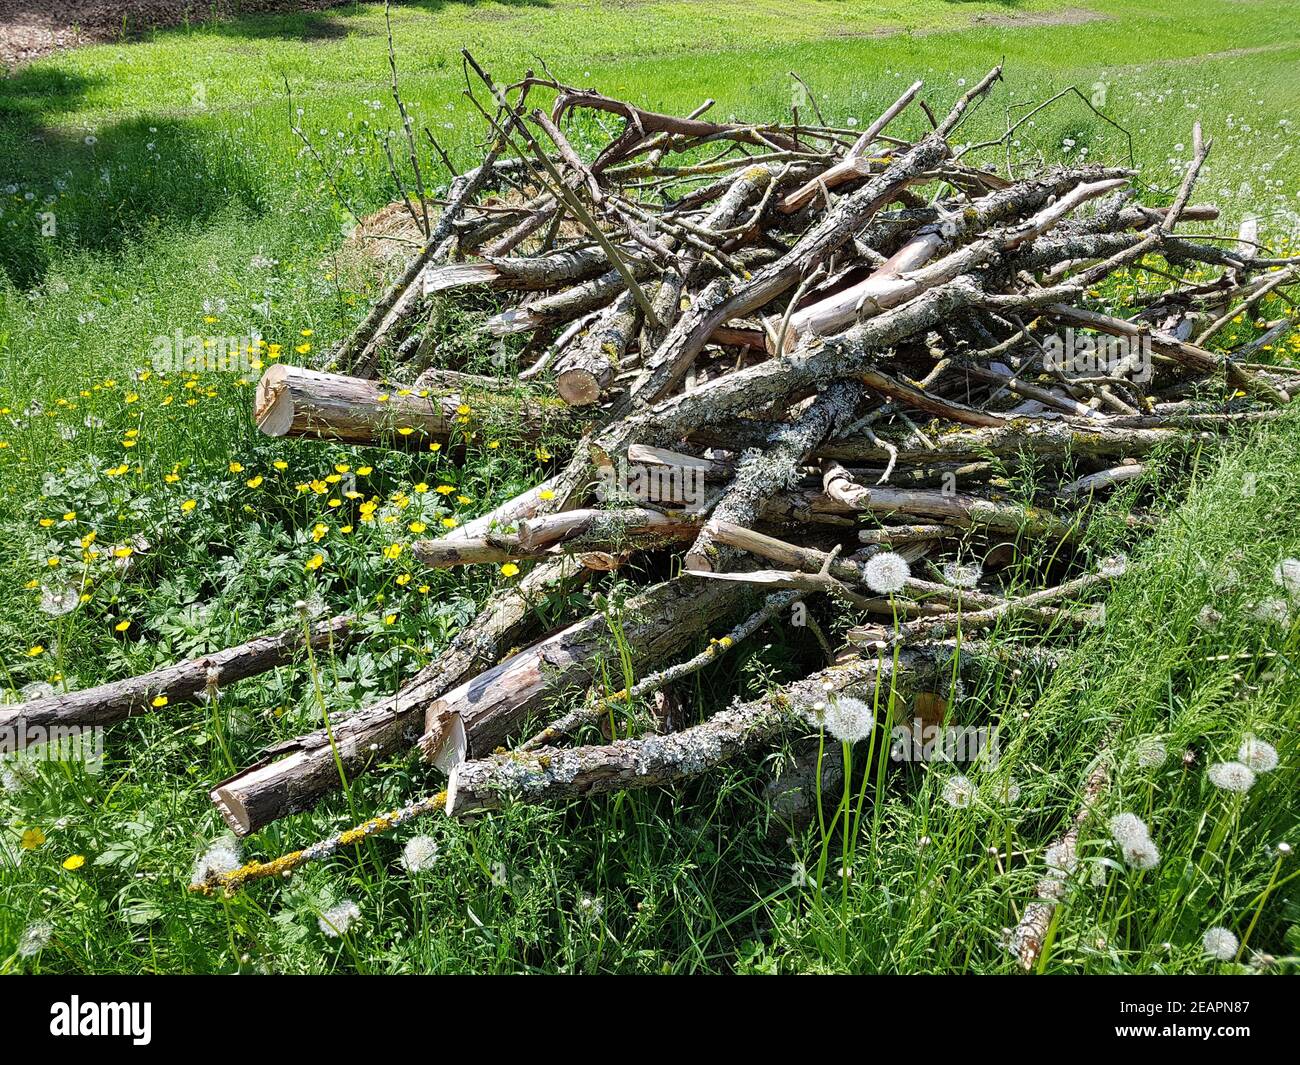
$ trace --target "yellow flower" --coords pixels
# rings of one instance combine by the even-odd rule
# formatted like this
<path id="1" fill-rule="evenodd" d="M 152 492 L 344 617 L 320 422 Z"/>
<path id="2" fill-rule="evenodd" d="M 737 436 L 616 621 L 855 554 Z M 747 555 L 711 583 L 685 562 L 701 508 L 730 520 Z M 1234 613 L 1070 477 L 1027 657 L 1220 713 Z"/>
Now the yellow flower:
<path id="1" fill-rule="evenodd" d="M 347 464 L 336 464 L 334 467 L 334 471 L 338 474 L 345 474 L 350 471 L 350 466 Z"/>
<path id="2" fill-rule="evenodd" d="M 52 557 L 47 559 L 47 566 L 52 567 L 56 567 L 60 564 L 60 560 L 56 557 Z"/>
<path id="3" fill-rule="evenodd" d="M 28 649 L 27 656 L 31 658 L 39 657 L 41 655 L 45 652 L 45 646 L 37 644 Z"/>
<path id="4" fill-rule="evenodd" d="M 410 427 L 403 426 L 398 428 L 397 431 L 400 435 L 407 436 L 411 435 L 414 431 L 414 429 Z"/>
<path id="5" fill-rule="evenodd" d="M 295 346 L 295 351 L 301 354 L 305 354 L 311 351 L 312 347 L 308 341 Z"/>
<path id="6" fill-rule="evenodd" d="M 453 517 L 446 517 L 441 520 L 441 524 L 446 528 L 450 529 L 456 527 L 458 523 L 457 519 Z"/>
<path id="7" fill-rule="evenodd" d="M 306 562 L 304 568 L 310 572 L 318 569 L 324 564 L 324 557 L 319 552 Z"/>
<path id="8" fill-rule="evenodd" d="M 79 854 L 74 854 L 65 859 L 62 864 L 63 868 L 70 871 L 74 871 L 80 869 L 85 863 L 85 857 Z"/>
<path id="9" fill-rule="evenodd" d="M 244 469 L 243 465 L 236 461 L 232 461 L 229 465 L 229 471 L 232 473 L 241 473 Z"/>
<path id="10" fill-rule="evenodd" d="M 134 553 L 132 548 L 127 546 L 122 546 L 114 549 L 113 554 L 115 557 L 124 559 L 129 557 Z"/>
<path id="11" fill-rule="evenodd" d="M 387 614 L 384 619 L 385 623 L 390 625 L 395 623 L 397 616 L 396 614 Z"/>
<path id="12" fill-rule="evenodd" d="M 313 527 L 312 534 L 313 540 L 317 542 L 325 536 L 329 531 L 328 526 L 322 523 L 318 523 Z"/>
<path id="13" fill-rule="evenodd" d="M 139 395 L 134 392 L 127 394 L 124 398 L 124 402 L 128 404 L 133 404 L 139 400 Z"/>
<path id="14" fill-rule="evenodd" d="M 457 496 L 457 502 L 462 505 L 466 505 L 472 502 L 471 497 L 463 494 Z"/>
<path id="15" fill-rule="evenodd" d="M 48 528 L 55 524 L 54 519 L 50 518 L 43 518 L 39 520 L 39 525 L 43 528 Z"/>
<path id="16" fill-rule="evenodd" d="M 421 482 L 413 485 L 413 491 L 417 494 L 426 494 L 429 490 L 429 485 L 425 482 Z"/>
<path id="17" fill-rule="evenodd" d="M 156 708 L 161 708 L 167 706 L 169 699 L 164 695 L 160 694 L 151 701 L 151 705 Z"/>
<path id="18" fill-rule="evenodd" d="M 406 573 L 399 575 L 396 579 L 396 583 L 400 586 L 404 586 L 409 583 L 412 578 L 410 573 Z"/>
<path id="19" fill-rule="evenodd" d="M 259 474 L 250 479 L 246 482 L 247 486 L 254 489 L 260 487 L 264 480 L 263 476 Z"/>
<path id="20" fill-rule="evenodd" d="M 62 520 L 67 522 L 74 521 L 77 515 L 75 511 L 65 512 L 62 516 Z"/>
<path id="21" fill-rule="evenodd" d="M 441 448 L 441 444 L 438 442 L 433 442 L 428 445 L 428 450 L 432 452 L 438 452 Z"/>
<path id="22" fill-rule="evenodd" d="M 25 850 L 35 850 L 46 842 L 46 837 L 43 831 L 39 828 L 29 828 L 23 832 L 21 840 L 21 847 Z"/>
<path id="23" fill-rule="evenodd" d="M 539 492 L 539 498 L 542 500 L 551 500 L 555 498 L 555 491 L 548 489 L 544 489 Z"/>
<path id="24" fill-rule="evenodd" d="M 114 631 L 121 633 L 126 632 L 130 627 L 132 623 L 130 620 L 124 620 L 117 623 L 114 627 Z"/>
<path id="25" fill-rule="evenodd" d="M 515 577 L 519 572 L 519 567 L 512 562 L 508 562 L 501 566 L 500 572 L 507 577 Z"/>
<path id="26" fill-rule="evenodd" d="M 471 408 L 465 404 L 461 404 L 456 408 L 456 414 L 463 416 L 468 416 L 471 412 Z"/>
<path id="27" fill-rule="evenodd" d="M 273 463 L 273 467 L 278 470 L 282 471 L 288 469 L 288 463 L 283 460 L 275 460 Z"/>
<path id="28" fill-rule="evenodd" d="M 196 500 L 192 499 L 188 499 L 181 504 L 180 508 L 183 513 L 188 513 L 195 509 L 197 505 Z"/>
<path id="29" fill-rule="evenodd" d="M 175 483 L 180 480 L 180 476 L 174 473 L 170 473 L 165 475 L 164 479 L 166 483 Z"/>
<path id="30" fill-rule="evenodd" d="M 357 468 L 356 473 L 360 476 L 367 476 L 373 472 L 373 467 L 366 465 Z"/>
<path id="31" fill-rule="evenodd" d="M 301 330 L 300 334 L 304 337 L 309 337 L 313 335 L 314 331 L 309 328 Z"/>
<path id="32" fill-rule="evenodd" d="M 439 486 L 436 490 L 440 495 L 446 496 L 450 494 L 455 490 L 453 486 L 444 484 Z"/>
<path id="33" fill-rule="evenodd" d="M 487 443 L 487 447 L 490 449 L 498 449 L 500 446 L 500 440 L 493 440 Z"/>
<path id="34" fill-rule="evenodd" d="M 425 532 L 428 526 L 423 522 L 419 521 L 416 521 L 411 523 L 408 527 L 411 532 L 418 534 Z"/>
<path id="35" fill-rule="evenodd" d="M 394 560 L 400 557 L 403 551 L 403 545 L 399 543 L 387 545 L 383 550 L 384 557 L 390 560 Z"/>

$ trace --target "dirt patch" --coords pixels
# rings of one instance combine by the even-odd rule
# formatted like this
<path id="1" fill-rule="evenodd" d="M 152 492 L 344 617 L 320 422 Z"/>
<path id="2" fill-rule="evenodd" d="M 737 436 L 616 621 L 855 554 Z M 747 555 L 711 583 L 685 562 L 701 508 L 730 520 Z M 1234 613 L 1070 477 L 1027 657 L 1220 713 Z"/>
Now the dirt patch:
<path id="1" fill-rule="evenodd" d="M 343 4 L 346 0 L 153 0 L 0 0 L 0 63 L 9 68 L 59 50 L 80 45 L 130 40 L 153 29 L 260 14 L 320 11 Z M 320 40 L 345 35 L 346 28 L 327 19 L 309 20 L 303 39 Z"/>

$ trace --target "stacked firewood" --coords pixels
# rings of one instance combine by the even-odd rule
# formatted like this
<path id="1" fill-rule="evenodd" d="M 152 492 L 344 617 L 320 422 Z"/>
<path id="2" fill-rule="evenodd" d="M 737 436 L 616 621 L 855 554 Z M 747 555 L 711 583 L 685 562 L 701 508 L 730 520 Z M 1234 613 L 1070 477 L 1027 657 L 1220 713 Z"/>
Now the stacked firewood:
<path id="1" fill-rule="evenodd" d="M 211 798 L 239 835 L 311 806 L 359 772 L 414 745 L 449 774 L 446 794 L 417 805 L 459 816 L 514 800 L 541 801 L 672 782 L 768 744 L 788 729 L 816 730 L 839 698 L 858 697 L 942 717 L 955 679 L 987 665 L 1050 665 L 1052 654 L 980 639 L 1003 622 L 1060 633 L 1088 622 L 1080 601 L 1100 593 L 1122 564 L 1085 562 L 1089 518 L 1107 491 L 1143 475 L 1147 456 L 1166 445 L 1276 413 L 1298 383 L 1296 370 L 1260 360 L 1290 326 L 1285 318 L 1231 353 L 1217 342 L 1226 324 L 1295 281 L 1296 261 L 1268 256 L 1249 222 L 1229 241 L 1185 235 L 1178 227 L 1218 217 L 1191 197 L 1210 145 L 1196 128 L 1194 159 L 1163 207 L 1138 202 L 1133 169 L 1080 164 L 1002 175 L 972 164 L 954 135 L 1002 75 L 995 68 L 939 117 L 915 83 L 863 131 L 824 124 L 713 122 L 708 101 L 686 118 L 660 114 L 543 76 L 501 86 L 466 52 L 466 73 L 488 134 L 482 163 L 455 178 L 431 215 L 422 196 L 407 204 L 425 246 L 324 367 L 273 367 L 260 382 L 254 415 L 265 433 L 370 443 L 454 440 L 463 407 L 511 420 L 531 435 L 565 422 L 582 438 L 539 485 L 453 532 L 412 546 L 426 566 L 523 563 L 524 575 L 496 593 L 440 655 L 394 696 L 266 752 L 264 760 L 214 787 Z M 855 625 L 826 668 L 780 691 L 714 713 L 673 707 L 672 686 L 773 622 L 824 601 Z M 653 552 L 672 578 L 642 587 L 621 606 L 618 633 L 605 611 L 528 644 L 531 604 L 564 582 L 600 574 Z M 521 352 L 511 373 L 497 378 L 435 363 L 427 308 L 487 292 L 500 301 L 483 328 Z M 147 709 L 144 695 L 200 696 L 206 667 L 187 662 L 166 678 L 136 678 L 128 697 L 76 693 L 0 713 L 48 722 L 92 713 L 97 721 Z M 1041 552 L 1069 579 L 1012 598 L 994 574 L 1010 544 Z M 644 701 L 665 709 L 639 737 L 568 747 L 565 740 Z M 225 652 L 229 678 L 271 667 L 293 651 L 289 634 Z M 1000 475 L 1026 460 L 1057 481 L 1032 507 L 1000 490 Z M 1139 306 L 1107 306 L 1113 273 L 1140 271 L 1158 282 Z M 896 118 L 916 108 L 929 130 L 914 141 L 891 135 Z M 613 695 L 594 692 L 598 679 L 629 667 L 639 679 Z M 594 157 L 570 143 L 576 131 L 608 131 Z M 321 625 L 320 640 L 344 640 L 354 618 Z"/>

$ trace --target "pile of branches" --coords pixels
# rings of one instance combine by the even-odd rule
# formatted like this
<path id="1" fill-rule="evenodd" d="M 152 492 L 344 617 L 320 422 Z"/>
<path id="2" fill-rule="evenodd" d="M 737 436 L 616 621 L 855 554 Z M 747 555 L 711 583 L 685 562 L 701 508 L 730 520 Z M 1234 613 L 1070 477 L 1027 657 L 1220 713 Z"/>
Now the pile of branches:
<path id="1" fill-rule="evenodd" d="M 459 817 L 515 800 L 538 802 L 669 783 L 769 745 L 788 729 L 817 729 L 850 696 L 940 720 L 967 670 L 1051 666 L 1040 645 L 984 642 L 993 626 L 1069 634 L 1090 616 L 1081 606 L 1123 568 L 1086 562 L 1082 545 L 1098 503 L 1110 489 L 1139 477 L 1157 448 L 1277 413 L 1297 385 L 1293 370 L 1253 360 L 1289 328 L 1285 318 L 1231 353 L 1208 347 L 1229 321 L 1295 281 L 1296 262 L 1267 256 L 1249 222 L 1231 239 L 1183 235 L 1178 226 L 1218 216 L 1191 198 L 1210 145 L 1196 128 L 1192 163 L 1166 206 L 1140 203 L 1133 169 L 1078 164 L 1003 176 L 969 163 L 954 134 L 1002 75 L 995 68 L 939 117 L 913 85 L 861 132 L 806 122 L 751 124 L 663 114 L 535 74 L 502 87 L 465 52 L 466 83 L 488 129 L 482 162 L 455 177 L 444 199 L 402 193 L 426 244 L 325 366 L 270 368 L 259 387 L 254 416 L 265 433 L 371 443 L 453 439 L 464 408 L 493 411 L 536 433 L 565 413 L 582 437 L 543 482 L 448 535 L 412 545 L 425 566 L 524 563 L 525 575 L 497 592 L 443 652 L 395 695 L 278 747 L 210 792 L 224 819 L 241 836 L 314 804 L 357 774 L 414 746 L 449 774 L 446 791 L 278 862 L 245 869 L 222 884 L 276 872 L 434 808 Z M 803 601 L 829 601 L 857 622 L 825 668 L 788 687 L 703 717 L 673 697 L 673 683 L 713 662 Z M 286 661 L 305 639 L 290 631 L 147 676 L 0 712 L 35 724 L 105 721 L 148 710 L 155 694 L 183 700 Z M 505 381 L 446 366 L 430 369 L 429 306 L 489 290 L 503 301 L 484 329 L 524 338 L 518 369 Z M 530 606 L 555 589 L 652 556 L 668 579 L 638 588 L 619 611 L 617 641 L 606 610 L 537 639 Z M 994 578 L 1011 544 L 1057 559 L 1059 582 L 1012 597 Z M 1112 273 L 1136 269 L 1166 279 L 1157 294 L 1120 314 L 1097 305 Z M 643 698 L 657 713 L 641 736 L 568 746 L 586 726 L 616 719 Z M 1052 484 L 1031 507 L 999 490 L 1000 472 L 1030 461 Z M 1060 339 L 1118 338 L 1124 355 L 1079 369 Z M 305 638 L 323 648 L 349 640 L 358 619 L 344 615 L 317 626 Z M 929 132 L 911 141 L 888 132 L 911 107 L 923 111 Z M 583 158 L 568 137 L 578 125 L 606 136 L 593 158 Z M 593 694 L 599 678 L 630 668 L 639 680 L 610 696 Z M 578 704 L 532 736 L 527 725 Z M 1129 516 L 1138 537 L 1150 522 Z"/>

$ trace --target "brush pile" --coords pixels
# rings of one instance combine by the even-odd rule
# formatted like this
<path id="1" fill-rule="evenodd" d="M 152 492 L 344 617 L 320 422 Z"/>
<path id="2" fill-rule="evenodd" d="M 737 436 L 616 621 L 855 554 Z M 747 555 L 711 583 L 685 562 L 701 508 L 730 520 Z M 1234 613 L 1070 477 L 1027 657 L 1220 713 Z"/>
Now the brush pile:
<path id="1" fill-rule="evenodd" d="M 995 69 L 939 117 L 913 85 L 862 131 L 806 122 L 750 124 L 656 113 L 542 76 L 500 86 L 466 53 L 466 71 L 488 135 L 481 164 L 456 176 L 443 200 L 402 191 L 424 246 L 348 340 L 318 368 L 272 367 L 260 384 L 255 415 L 265 433 L 362 442 L 454 441 L 471 416 L 510 419 L 531 434 L 564 421 L 581 437 L 541 484 L 444 537 L 411 545 L 426 566 L 519 565 L 522 575 L 491 597 L 476 620 L 398 694 L 279 747 L 211 792 L 229 826 L 243 835 L 312 805 L 347 779 L 413 744 L 449 774 L 446 794 L 420 804 L 459 817 L 513 800 L 544 801 L 673 782 L 769 744 L 786 729 L 860 736 L 889 709 L 893 721 L 942 720 L 969 671 L 1051 668 L 1042 633 L 1069 639 L 1092 615 L 1080 605 L 1123 571 L 1123 559 L 1094 560 L 1086 547 L 1090 520 L 1106 494 L 1143 476 L 1148 455 L 1232 424 L 1273 416 L 1299 382 L 1293 369 L 1261 361 L 1291 324 L 1284 318 L 1232 353 L 1215 343 L 1226 324 L 1295 281 L 1295 262 L 1266 255 L 1249 223 L 1232 238 L 1186 236 L 1178 227 L 1218 216 L 1191 198 L 1210 145 L 1196 128 L 1194 158 L 1166 206 L 1140 204 L 1133 169 L 1078 164 L 1003 175 L 972 165 L 954 135 L 1002 75 Z M 673 686 L 774 621 L 819 627 L 808 608 L 824 604 L 853 626 L 824 669 L 786 688 L 708 716 L 673 697 Z M 509 370 L 496 378 L 440 365 L 426 326 L 431 305 L 489 290 L 503 302 L 485 326 L 510 354 Z M 653 556 L 665 580 L 645 585 L 620 605 L 538 638 L 530 606 L 558 587 Z M 1019 551 L 1053 559 L 1053 584 L 1012 596 L 996 575 Z M 1141 270 L 1168 282 L 1138 307 L 1106 307 L 1113 276 Z M 1005 490 L 1007 474 L 1030 463 L 1040 477 L 1033 505 Z M 920 108 L 930 129 L 914 141 L 890 135 L 897 117 Z M 601 722 L 630 737 L 574 747 L 565 741 Z M 630 670 L 636 681 L 610 696 L 590 693 L 599 678 Z M 587 159 L 569 141 L 577 127 L 606 141 Z M 16 712 L 66 722 L 50 699 Z M 994 629 L 1037 636 L 1021 643 L 983 639 Z M 399 812 L 356 831 L 380 831 L 403 819 Z M 328 639 L 346 639 L 349 618 L 339 618 Z M 203 688 L 192 668 L 179 697 Z M 1128 515 L 1134 538 L 1150 520 Z M 259 650 L 276 663 L 286 647 Z"/>

